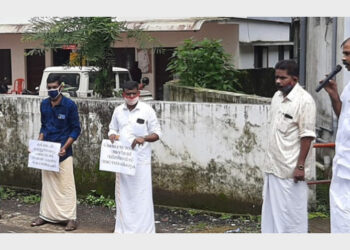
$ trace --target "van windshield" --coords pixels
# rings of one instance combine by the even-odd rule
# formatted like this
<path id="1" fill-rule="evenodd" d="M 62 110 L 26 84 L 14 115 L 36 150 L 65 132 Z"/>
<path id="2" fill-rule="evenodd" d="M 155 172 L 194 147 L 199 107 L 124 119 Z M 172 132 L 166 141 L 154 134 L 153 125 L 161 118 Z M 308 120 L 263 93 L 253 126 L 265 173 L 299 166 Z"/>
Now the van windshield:
<path id="1" fill-rule="evenodd" d="M 62 91 L 62 92 L 66 92 L 70 94 L 70 96 L 75 97 L 77 96 L 76 92 L 79 88 L 80 79 L 80 75 L 76 73 L 50 73 L 49 76 L 59 76 L 62 78 L 62 82 L 64 82 L 64 87 Z"/>

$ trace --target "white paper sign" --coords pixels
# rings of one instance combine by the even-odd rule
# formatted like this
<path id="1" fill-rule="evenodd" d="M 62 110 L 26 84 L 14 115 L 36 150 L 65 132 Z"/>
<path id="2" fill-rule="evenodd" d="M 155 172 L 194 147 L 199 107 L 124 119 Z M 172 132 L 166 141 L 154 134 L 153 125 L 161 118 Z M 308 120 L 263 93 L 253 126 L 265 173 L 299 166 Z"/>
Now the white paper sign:
<path id="1" fill-rule="evenodd" d="M 130 175 L 135 175 L 136 170 L 135 165 L 136 167 L 135 153 L 130 146 L 124 146 L 120 141 L 116 141 L 112 144 L 110 140 L 104 139 L 101 144 L 100 163 L 100 170 L 107 171 L 116 172 L 125 174 Z"/>
<path id="2" fill-rule="evenodd" d="M 29 140 L 29 151 L 30 151 L 28 159 L 28 167 L 51 171 L 59 172 L 59 155 L 58 155 L 61 147 L 60 143 L 51 142 L 38 140 Z"/>

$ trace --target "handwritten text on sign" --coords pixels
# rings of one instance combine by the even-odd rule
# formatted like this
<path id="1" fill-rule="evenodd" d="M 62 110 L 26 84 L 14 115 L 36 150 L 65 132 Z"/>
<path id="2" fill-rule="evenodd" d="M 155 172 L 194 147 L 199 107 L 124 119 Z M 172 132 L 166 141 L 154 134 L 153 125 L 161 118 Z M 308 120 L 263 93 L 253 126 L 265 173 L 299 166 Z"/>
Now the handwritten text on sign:
<path id="1" fill-rule="evenodd" d="M 135 175 L 136 170 L 135 165 L 135 152 L 129 147 L 122 145 L 121 141 L 116 141 L 112 144 L 110 140 L 104 139 L 101 146 L 100 161 L 100 170 L 115 172 L 131 175 Z"/>
<path id="2" fill-rule="evenodd" d="M 62 144 L 58 143 L 50 142 L 38 140 L 29 140 L 29 151 L 30 151 L 28 159 L 28 167 L 33 168 L 52 171 L 59 172 L 59 155 L 58 155 Z"/>

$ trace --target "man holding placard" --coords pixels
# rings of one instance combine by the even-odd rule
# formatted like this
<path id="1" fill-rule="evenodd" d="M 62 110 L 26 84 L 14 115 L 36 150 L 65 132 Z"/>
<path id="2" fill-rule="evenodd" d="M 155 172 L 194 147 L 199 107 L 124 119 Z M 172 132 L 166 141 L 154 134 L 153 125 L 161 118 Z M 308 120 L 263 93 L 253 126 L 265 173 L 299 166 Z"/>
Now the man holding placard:
<path id="1" fill-rule="evenodd" d="M 64 84 L 60 76 L 51 73 L 47 80 L 47 86 L 49 98 L 43 100 L 40 107 L 41 115 L 41 125 L 40 134 L 38 140 L 59 143 L 61 146 L 59 152 L 59 172 L 42 170 L 42 190 L 39 217 L 32 221 L 31 226 L 39 226 L 49 222 L 56 223 L 67 222 L 65 230 L 70 231 L 75 230 L 77 226 L 76 221 L 76 193 L 73 169 L 72 143 L 77 139 L 81 132 L 77 106 L 72 100 L 62 95 L 61 93 Z"/>
<path id="2" fill-rule="evenodd" d="M 115 231 L 117 233 L 155 233 L 154 214 L 152 191 L 151 158 L 151 148 L 150 143 L 158 140 L 161 135 L 160 126 L 155 113 L 151 106 L 143 102 L 139 101 L 140 92 L 138 89 L 138 82 L 132 81 L 124 82 L 123 91 L 124 103 L 115 108 L 109 127 L 108 137 L 113 144 L 117 139 L 122 144 L 131 148 L 135 154 L 135 174 L 131 175 L 118 172 L 116 174 L 115 196 L 117 209 Z"/>

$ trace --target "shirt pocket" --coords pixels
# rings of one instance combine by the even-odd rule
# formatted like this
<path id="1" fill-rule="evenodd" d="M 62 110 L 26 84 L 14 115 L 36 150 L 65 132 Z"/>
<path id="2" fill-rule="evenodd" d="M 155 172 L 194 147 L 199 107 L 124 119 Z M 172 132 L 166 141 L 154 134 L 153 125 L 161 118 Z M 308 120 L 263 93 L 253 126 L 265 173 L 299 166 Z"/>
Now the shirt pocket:
<path id="1" fill-rule="evenodd" d="M 66 121 L 65 116 L 63 119 L 60 115 L 58 118 L 57 116 L 56 123 L 56 127 L 60 129 L 64 128 L 66 125 Z"/>
<path id="2" fill-rule="evenodd" d="M 146 136 L 147 134 L 147 123 L 146 119 L 142 118 L 137 118 L 134 124 L 133 125 L 133 134 L 136 136 Z"/>
<path id="3" fill-rule="evenodd" d="M 288 119 L 283 117 L 280 121 L 279 120 L 276 126 L 279 131 L 284 134 L 285 134 L 289 131 L 290 131 L 293 125 L 293 121 L 292 119 Z"/>

